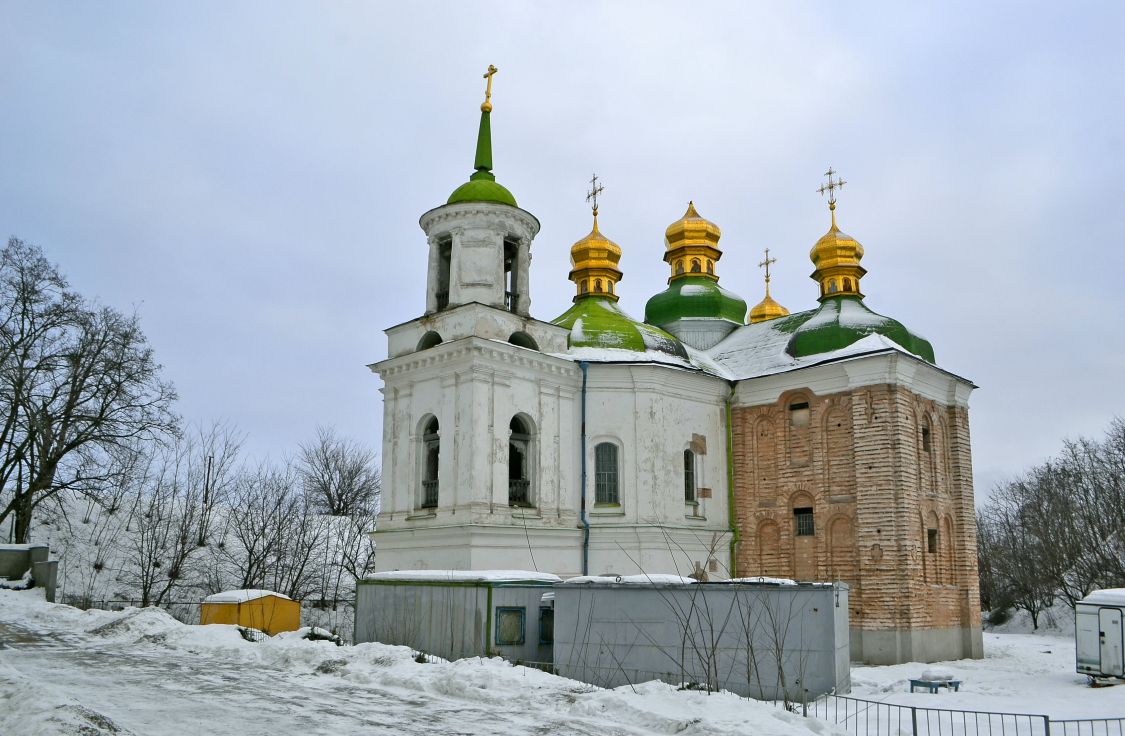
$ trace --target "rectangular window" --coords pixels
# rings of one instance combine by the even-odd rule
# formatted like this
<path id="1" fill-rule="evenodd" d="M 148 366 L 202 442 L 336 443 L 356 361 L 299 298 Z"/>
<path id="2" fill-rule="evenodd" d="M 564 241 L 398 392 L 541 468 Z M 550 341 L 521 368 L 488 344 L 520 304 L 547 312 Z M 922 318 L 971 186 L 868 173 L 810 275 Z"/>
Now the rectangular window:
<path id="1" fill-rule="evenodd" d="M 525 607 L 498 607 L 496 609 L 495 644 L 501 646 L 523 645 L 525 639 Z"/>
<path id="2" fill-rule="evenodd" d="M 554 610 L 550 607 L 544 606 L 540 608 L 539 621 L 539 644 L 549 645 L 553 644 L 553 618 Z"/>
<path id="3" fill-rule="evenodd" d="M 595 504 L 619 504 L 618 451 L 617 446 L 611 443 L 600 443 L 595 448 Z"/>
<path id="4" fill-rule="evenodd" d="M 791 426 L 795 428 L 804 427 L 809 424 L 810 415 L 810 411 L 808 402 L 796 402 L 789 405 Z"/>
<path id="5" fill-rule="evenodd" d="M 938 550 L 938 529 L 927 529 L 927 553 L 936 554 Z"/>
<path id="6" fill-rule="evenodd" d="M 808 507 L 803 508 L 794 508 L 794 515 L 796 526 L 796 536 L 813 536 L 815 532 L 813 509 Z"/>
<path id="7" fill-rule="evenodd" d="M 683 456 L 685 502 L 692 503 L 696 501 L 695 462 L 695 455 L 690 449 L 684 451 Z"/>

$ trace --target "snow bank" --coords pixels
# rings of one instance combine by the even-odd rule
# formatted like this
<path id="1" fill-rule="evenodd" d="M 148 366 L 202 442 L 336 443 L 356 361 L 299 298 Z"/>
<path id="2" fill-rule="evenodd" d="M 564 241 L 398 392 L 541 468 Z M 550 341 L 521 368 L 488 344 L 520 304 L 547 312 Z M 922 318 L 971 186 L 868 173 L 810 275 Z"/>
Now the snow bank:
<path id="1" fill-rule="evenodd" d="M 1092 592 L 1079 602 L 1099 605 L 1120 606 L 1125 608 L 1125 588 L 1114 588 L 1112 589 L 1105 589 Z"/>
<path id="2" fill-rule="evenodd" d="M 296 728 L 319 733 L 391 732 L 407 734 L 459 732 L 509 735 L 542 730 L 545 724 L 556 733 L 665 733 L 773 736 L 842 736 L 843 732 L 825 723 L 730 694 L 680 690 L 658 681 L 606 690 L 494 658 L 417 662 L 411 649 L 374 643 L 340 647 L 328 642 L 277 635 L 257 644 L 243 641 L 233 625 L 188 626 L 156 610 L 84 611 L 44 602 L 41 595 L 0 591 L 0 623 L 30 632 L 29 649 L 16 642 L 0 654 L 0 679 L 18 699 L 0 698 L 0 733 L 27 735 L 69 733 L 170 735 L 182 733 L 188 720 L 210 733 L 289 733 Z M 154 691 L 154 679 L 168 686 Z M 176 697 L 153 697 L 171 691 Z"/>
<path id="3" fill-rule="evenodd" d="M 241 589 L 221 592 L 207 596 L 203 602 L 206 603 L 243 603 L 269 596 L 273 596 L 286 600 L 292 600 L 287 596 L 273 591 L 256 589 Z"/>
<path id="4" fill-rule="evenodd" d="M 547 573 L 519 570 L 481 570 L 477 571 L 457 570 L 402 570 L 369 574 L 364 580 L 379 581 L 432 581 L 455 582 L 522 582 L 526 581 L 543 582 L 558 582 L 562 580 L 559 576 Z"/>

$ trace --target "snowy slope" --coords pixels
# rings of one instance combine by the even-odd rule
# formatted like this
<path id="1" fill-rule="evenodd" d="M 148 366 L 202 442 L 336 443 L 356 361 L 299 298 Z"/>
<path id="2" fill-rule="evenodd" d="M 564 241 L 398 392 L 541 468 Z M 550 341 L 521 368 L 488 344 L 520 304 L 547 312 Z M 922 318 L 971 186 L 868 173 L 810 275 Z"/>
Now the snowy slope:
<path id="1" fill-rule="evenodd" d="M 518 734 L 539 733 L 611 736 L 630 734 L 754 734 L 758 736 L 805 736 L 841 733 L 823 723 L 732 695 L 685 691 L 655 682 L 608 691 L 496 659 L 417 664 L 408 648 L 372 644 L 347 647 L 280 636 L 255 645 L 243 640 L 233 626 L 186 626 L 157 609 L 130 609 L 124 612 L 84 611 L 44 602 L 38 592 L 0 592 L 0 734 L 31 736 L 66 734 L 142 734 L 154 736 L 190 734 Z"/>

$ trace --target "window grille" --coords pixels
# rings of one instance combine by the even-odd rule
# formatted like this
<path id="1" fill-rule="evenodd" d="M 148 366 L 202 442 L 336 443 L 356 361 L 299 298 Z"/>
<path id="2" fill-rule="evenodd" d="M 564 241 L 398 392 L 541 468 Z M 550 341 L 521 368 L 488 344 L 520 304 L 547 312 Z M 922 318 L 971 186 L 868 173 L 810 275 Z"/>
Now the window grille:
<path id="1" fill-rule="evenodd" d="M 796 536 L 813 536 L 815 532 L 813 508 L 794 508 L 794 514 L 796 525 Z"/>
<path id="2" fill-rule="evenodd" d="M 618 447 L 611 443 L 600 443 L 595 448 L 595 504 L 619 504 Z"/>

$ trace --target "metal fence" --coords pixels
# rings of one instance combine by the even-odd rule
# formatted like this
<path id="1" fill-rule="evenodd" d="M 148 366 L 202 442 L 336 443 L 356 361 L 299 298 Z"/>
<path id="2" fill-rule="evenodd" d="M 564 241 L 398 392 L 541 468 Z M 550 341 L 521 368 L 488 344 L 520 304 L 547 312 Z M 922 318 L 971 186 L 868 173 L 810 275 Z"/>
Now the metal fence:
<path id="1" fill-rule="evenodd" d="M 826 696 L 803 706 L 805 715 L 834 723 L 855 736 L 1125 736 L 1125 718 L 1054 720 L 1045 715 L 930 708 L 887 703 L 842 696 Z"/>

